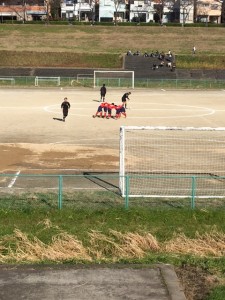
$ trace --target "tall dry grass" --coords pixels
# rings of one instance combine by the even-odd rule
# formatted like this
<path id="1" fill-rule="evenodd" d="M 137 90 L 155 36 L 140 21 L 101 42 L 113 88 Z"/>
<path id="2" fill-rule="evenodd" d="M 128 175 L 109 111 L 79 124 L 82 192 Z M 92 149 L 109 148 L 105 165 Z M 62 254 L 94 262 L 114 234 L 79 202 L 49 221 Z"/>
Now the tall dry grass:
<path id="1" fill-rule="evenodd" d="M 89 242 L 84 246 L 82 241 L 78 240 L 75 236 L 63 231 L 55 227 L 59 232 L 51 238 L 51 243 L 47 244 L 42 241 L 37 237 L 31 236 L 15 228 L 13 235 L 4 236 L 0 241 L 0 263 L 15 262 L 39 262 L 48 261 L 61 262 L 70 260 L 77 261 L 85 261 L 89 262 L 98 261 L 106 261 L 115 262 L 122 259 L 139 259 L 143 258 L 150 253 L 171 253 L 179 255 L 190 254 L 199 257 L 222 257 L 225 253 L 225 234 L 214 229 L 211 232 L 200 235 L 197 231 L 194 238 L 189 238 L 183 234 L 175 234 L 171 240 L 160 243 L 150 232 L 144 233 L 130 232 L 124 233 L 113 230 L 109 230 L 108 235 L 98 231 L 93 231 L 89 232 Z M 42 230 L 47 230 L 53 226 L 49 220 L 44 220 Z"/>

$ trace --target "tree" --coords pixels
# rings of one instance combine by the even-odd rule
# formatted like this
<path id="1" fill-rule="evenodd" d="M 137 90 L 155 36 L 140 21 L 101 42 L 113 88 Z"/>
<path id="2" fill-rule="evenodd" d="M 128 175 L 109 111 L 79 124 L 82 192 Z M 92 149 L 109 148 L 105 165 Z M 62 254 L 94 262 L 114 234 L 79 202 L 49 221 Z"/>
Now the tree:
<path id="1" fill-rule="evenodd" d="M 24 24 L 26 20 L 26 4 L 25 0 L 16 1 L 10 0 L 12 1 L 8 1 L 6 5 L 4 1 L 0 1 L 3 6 L 3 2 L 4 2 L 4 6 L 8 7 L 8 8 L 18 16 L 21 21 L 22 19 Z"/>
<path id="2" fill-rule="evenodd" d="M 48 10 L 48 17 L 52 17 L 54 19 L 59 19 L 61 16 L 61 2 L 63 1 L 59 0 L 46 0 L 44 1 L 49 3 L 47 4 Z"/>
<path id="3" fill-rule="evenodd" d="M 223 0 L 222 5 L 221 18 L 221 22 L 224 23 L 225 23 L 225 0 Z"/>
<path id="4" fill-rule="evenodd" d="M 194 11 L 194 0 L 181 0 L 180 3 L 180 14 L 182 17 L 182 26 L 184 26 L 187 20 L 190 16 L 190 12 L 193 11 Z M 194 14 L 193 12 L 193 16 L 192 21 L 193 23 Z"/>
<path id="5" fill-rule="evenodd" d="M 115 9 L 115 14 L 114 12 L 115 20 L 115 25 L 117 25 L 118 19 L 118 14 L 119 10 L 123 4 L 124 5 L 125 5 L 125 1 L 123 0 L 113 0 Z"/>

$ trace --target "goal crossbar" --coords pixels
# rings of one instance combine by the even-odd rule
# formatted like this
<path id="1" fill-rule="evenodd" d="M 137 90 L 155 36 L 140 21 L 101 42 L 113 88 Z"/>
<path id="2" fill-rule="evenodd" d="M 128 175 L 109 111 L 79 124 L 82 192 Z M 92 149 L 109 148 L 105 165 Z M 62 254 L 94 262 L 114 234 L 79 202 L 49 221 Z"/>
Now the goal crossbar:
<path id="1" fill-rule="evenodd" d="M 15 79 L 10 77 L 2 77 L 1 76 L 0 81 L 4 81 L 2 82 L 6 81 L 10 81 L 12 86 L 14 83 L 15 85 Z"/>
<path id="2" fill-rule="evenodd" d="M 40 76 L 36 76 L 35 79 L 35 86 L 38 86 L 39 84 L 39 82 L 49 81 L 54 82 L 56 82 L 57 86 L 60 86 L 60 77 L 50 77 Z"/>
<path id="3" fill-rule="evenodd" d="M 130 75 L 131 83 L 131 88 L 134 89 L 134 71 L 104 71 L 94 70 L 94 83 L 93 87 L 96 88 L 97 74 L 110 74 L 110 73 L 115 75 L 118 74 L 118 78 L 117 76 L 118 79 L 120 74 L 125 74 L 123 75 L 127 74 Z M 105 79 L 105 76 L 104 77 Z"/>

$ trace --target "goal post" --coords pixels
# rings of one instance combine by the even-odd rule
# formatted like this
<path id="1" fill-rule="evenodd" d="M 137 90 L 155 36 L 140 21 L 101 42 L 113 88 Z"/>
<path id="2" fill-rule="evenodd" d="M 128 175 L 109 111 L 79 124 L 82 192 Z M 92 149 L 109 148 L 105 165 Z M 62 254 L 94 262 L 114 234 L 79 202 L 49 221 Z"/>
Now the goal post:
<path id="1" fill-rule="evenodd" d="M 196 197 L 208 198 L 215 197 L 225 197 L 225 127 L 218 128 L 202 127 L 197 128 L 191 127 L 154 127 L 148 126 L 144 127 L 132 126 L 122 126 L 120 129 L 120 180 L 119 185 L 122 196 L 125 196 L 127 192 L 127 186 L 126 181 L 129 176 L 129 197 L 181 197 L 185 198 L 191 195 L 193 180 L 198 180 Z"/>
<path id="2" fill-rule="evenodd" d="M 43 83 L 46 85 L 53 85 L 51 84 L 55 85 L 60 86 L 60 77 L 50 77 L 36 76 L 35 79 L 35 86 L 39 86 L 42 82 Z"/>
<path id="3" fill-rule="evenodd" d="M 95 70 L 94 73 L 94 85 L 93 83 L 94 88 L 99 87 L 104 83 L 108 86 L 115 87 L 129 87 L 133 89 L 134 89 L 134 71 L 103 71 Z"/>

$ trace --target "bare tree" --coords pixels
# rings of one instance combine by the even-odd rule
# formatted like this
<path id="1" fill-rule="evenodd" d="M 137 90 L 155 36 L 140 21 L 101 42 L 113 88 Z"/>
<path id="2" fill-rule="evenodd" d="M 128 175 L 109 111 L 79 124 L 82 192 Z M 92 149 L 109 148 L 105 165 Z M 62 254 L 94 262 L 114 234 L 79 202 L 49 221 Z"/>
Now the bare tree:
<path id="1" fill-rule="evenodd" d="M 182 16 L 182 26 L 184 26 L 187 20 L 188 18 L 189 20 L 190 12 L 193 11 L 194 11 L 194 0 L 181 0 L 180 3 L 180 13 Z M 193 16 L 194 18 L 194 13 Z"/>
<path id="2" fill-rule="evenodd" d="M 125 5 L 125 1 L 123 0 L 113 0 L 115 9 L 114 17 L 115 15 L 115 25 L 117 25 L 118 19 L 118 14 L 119 10 L 124 3 Z"/>
<path id="3" fill-rule="evenodd" d="M 26 4 L 25 0 L 21 0 L 19 1 L 11 1 L 9 2 L 8 0 L 7 4 L 5 3 L 4 2 L 4 6 L 8 7 L 9 9 L 10 10 L 16 14 L 19 18 L 21 21 L 22 19 L 24 24 L 26 21 Z"/>
<path id="4" fill-rule="evenodd" d="M 153 6 L 155 10 L 155 12 L 154 19 L 157 24 L 158 23 L 162 24 L 162 21 L 164 12 L 164 8 L 166 5 L 166 0 L 161 0 L 157 1 Z"/>
<path id="5" fill-rule="evenodd" d="M 90 0 L 89 5 L 90 5 L 91 13 L 91 17 L 90 15 L 91 19 L 92 25 L 94 23 L 95 17 L 95 11 L 96 7 L 99 2 L 98 0 Z"/>

